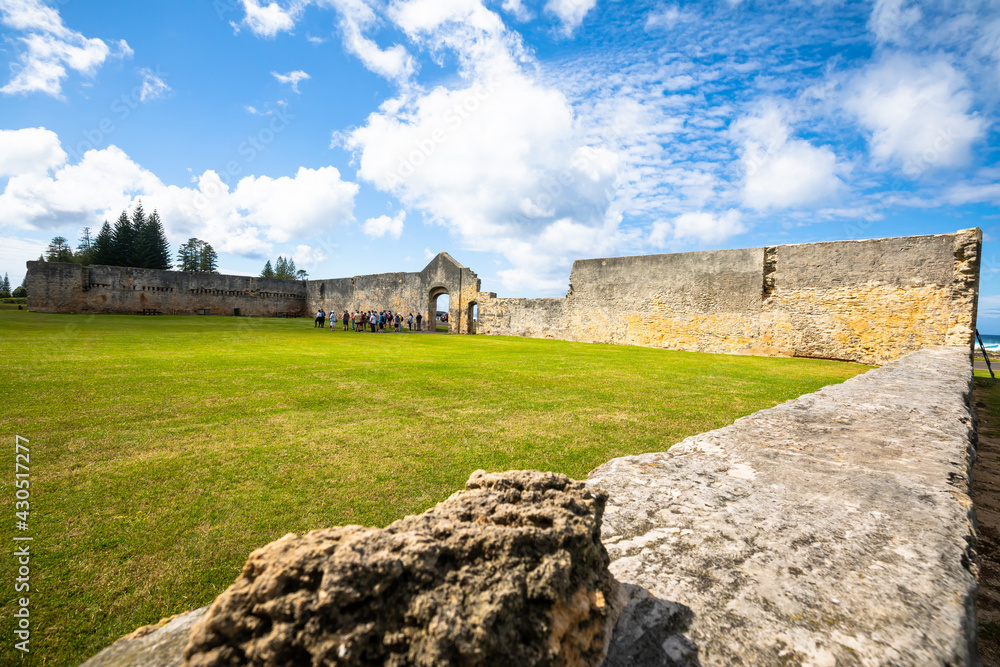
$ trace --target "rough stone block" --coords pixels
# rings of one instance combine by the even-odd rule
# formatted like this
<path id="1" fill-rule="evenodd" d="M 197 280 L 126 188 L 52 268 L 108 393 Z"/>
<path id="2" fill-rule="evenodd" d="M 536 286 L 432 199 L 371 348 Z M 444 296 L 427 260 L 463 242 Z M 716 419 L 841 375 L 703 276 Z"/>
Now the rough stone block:
<path id="1" fill-rule="evenodd" d="M 654 656 L 653 664 L 714 665 L 977 665 L 975 604 L 978 574 L 974 509 L 969 494 L 975 440 L 974 419 L 969 402 L 972 375 L 969 349 L 964 347 L 926 349 L 840 384 L 737 420 L 732 426 L 690 437 L 666 452 L 614 459 L 591 472 L 589 484 L 610 494 L 601 535 L 612 559 L 611 572 L 627 587 L 640 587 L 615 630 L 628 652 L 610 650 L 609 665 L 647 664 L 627 656 Z"/>
<path id="2" fill-rule="evenodd" d="M 617 615 L 618 586 L 607 570 L 608 556 L 600 541 L 600 523 L 606 497 L 563 475 L 526 471 L 491 474 L 476 471 L 463 490 L 423 514 L 402 519 L 383 529 L 353 526 L 313 531 L 300 537 L 291 534 L 252 553 L 237 582 L 221 595 L 194 629 L 184 654 L 186 666 L 335 664 L 340 665 L 600 665 Z"/>

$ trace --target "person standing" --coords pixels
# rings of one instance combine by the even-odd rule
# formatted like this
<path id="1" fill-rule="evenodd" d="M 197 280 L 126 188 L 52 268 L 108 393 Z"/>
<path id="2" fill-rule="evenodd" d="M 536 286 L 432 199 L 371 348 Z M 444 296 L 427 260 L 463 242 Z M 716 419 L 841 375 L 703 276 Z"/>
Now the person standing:
<path id="1" fill-rule="evenodd" d="M 349 314 L 347 310 L 345 310 L 342 317 L 343 331 L 348 331 Z"/>
<path id="2" fill-rule="evenodd" d="M 324 322 L 323 313 L 322 309 L 319 309 L 316 314 L 314 324 L 314 328 L 321 328 L 324 326 Z"/>
<path id="3" fill-rule="evenodd" d="M 416 320 L 417 328 L 418 331 L 421 331 L 422 323 L 421 325 L 422 319 L 422 314 L 418 312 L 416 316 Z"/>
<path id="4" fill-rule="evenodd" d="M 408 327 L 408 331 L 412 332 L 413 322 L 413 316 L 412 312 L 408 314 L 407 321 Z"/>

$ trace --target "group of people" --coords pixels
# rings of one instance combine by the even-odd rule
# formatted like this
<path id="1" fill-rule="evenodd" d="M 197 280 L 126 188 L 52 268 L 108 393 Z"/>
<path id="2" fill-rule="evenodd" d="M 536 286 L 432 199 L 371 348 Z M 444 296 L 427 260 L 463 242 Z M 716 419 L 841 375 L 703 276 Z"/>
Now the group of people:
<path id="1" fill-rule="evenodd" d="M 400 312 L 378 311 L 349 312 L 345 310 L 340 318 L 343 330 L 379 332 L 384 333 L 387 327 L 398 333 L 402 333 L 402 327 L 404 323 L 411 332 L 415 324 L 418 331 L 422 329 L 423 316 L 420 312 L 415 316 L 411 313 L 405 316 Z M 314 328 L 324 328 L 327 316 L 326 312 L 320 308 L 316 314 Z M 333 331 L 337 322 L 336 314 L 330 313 L 329 329 Z"/>

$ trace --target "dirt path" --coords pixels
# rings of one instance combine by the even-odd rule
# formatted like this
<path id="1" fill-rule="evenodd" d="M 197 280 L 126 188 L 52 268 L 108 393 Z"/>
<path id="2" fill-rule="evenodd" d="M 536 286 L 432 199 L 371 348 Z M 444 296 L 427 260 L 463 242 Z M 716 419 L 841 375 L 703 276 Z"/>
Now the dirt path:
<path id="1" fill-rule="evenodd" d="M 973 497 L 977 516 L 981 564 L 980 581 L 977 603 L 979 634 L 979 650 L 984 666 L 1000 666 L 1000 386 L 996 386 L 988 379 L 984 380 L 977 378 L 973 398 L 979 417 L 978 435 L 979 443 L 973 474 Z"/>

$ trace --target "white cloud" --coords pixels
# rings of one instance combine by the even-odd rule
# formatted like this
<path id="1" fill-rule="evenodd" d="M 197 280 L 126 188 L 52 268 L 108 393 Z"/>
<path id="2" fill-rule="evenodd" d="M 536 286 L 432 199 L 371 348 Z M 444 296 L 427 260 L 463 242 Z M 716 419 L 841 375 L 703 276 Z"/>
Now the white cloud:
<path id="1" fill-rule="evenodd" d="M 103 40 L 86 37 L 80 33 L 66 28 L 57 10 L 43 4 L 38 0 L 0 0 L 0 21 L 8 27 L 26 34 L 19 39 L 24 49 L 16 65 L 12 65 L 13 77 L 0 91 L 9 95 L 39 92 L 61 98 L 63 80 L 68 76 L 68 68 L 89 76 L 94 74 L 109 56 L 132 57 L 133 51 L 122 39 L 114 52 Z"/>
<path id="2" fill-rule="evenodd" d="M 670 4 L 657 11 L 650 12 L 647 18 L 645 25 L 647 30 L 661 29 L 673 29 L 677 24 L 694 21 L 697 17 L 695 14 L 681 10 L 676 4 Z"/>
<path id="3" fill-rule="evenodd" d="M 705 244 L 719 243 L 747 230 L 739 210 L 731 209 L 720 214 L 702 211 L 688 212 L 676 217 L 673 222 L 661 221 L 654 223 L 647 238 L 648 245 L 658 248 L 666 248 L 680 242 L 693 240 Z"/>
<path id="4" fill-rule="evenodd" d="M 266 253 L 274 242 L 283 242 L 317 235 L 353 220 L 353 207 L 358 185 L 343 181 L 336 167 L 314 169 L 300 168 L 294 177 L 246 176 L 232 189 L 211 169 L 196 177 L 191 187 L 166 185 L 115 146 L 86 152 L 77 164 L 67 164 L 58 144 L 53 145 L 51 133 L 42 127 L 19 131 L 18 137 L 0 133 L 0 145 L 18 147 L 34 136 L 48 148 L 34 153 L 22 149 L 19 164 L 35 165 L 31 171 L 12 176 L 0 196 L 0 210 L 4 210 L 3 225 L 18 228 L 51 229 L 72 226 L 99 227 L 104 219 L 114 219 L 120 211 L 131 206 L 135 198 L 142 197 L 146 209 L 158 209 L 169 234 L 180 240 L 195 235 L 208 241 L 220 251 L 248 254 Z"/>
<path id="5" fill-rule="evenodd" d="M 286 84 L 290 84 L 292 89 L 296 94 L 300 93 L 298 86 L 300 81 L 310 79 L 310 75 L 300 69 L 295 71 L 292 71 L 287 74 L 280 74 L 276 72 L 272 72 L 272 76 L 281 83 Z"/>
<path id="6" fill-rule="evenodd" d="M 244 24 L 248 26 L 256 35 L 269 38 L 275 36 L 280 32 L 286 32 L 292 30 L 306 3 L 294 3 L 287 9 L 272 1 L 263 7 L 258 0 L 240 0 L 245 10 Z"/>
<path id="7" fill-rule="evenodd" d="M 906 55 L 894 55 L 867 68 L 854 79 L 849 87 L 845 106 L 868 132 L 872 156 L 878 161 L 896 163 L 902 166 L 904 174 L 915 177 L 930 169 L 960 166 L 969 161 L 971 145 L 982 137 L 986 128 L 986 122 L 972 110 L 973 96 L 963 75 L 944 59 L 927 62 Z"/>
<path id="8" fill-rule="evenodd" d="M 363 226 L 363 230 L 366 235 L 371 238 L 381 238 L 387 235 L 395 239 L 399 239 L 403 231 L 406 214 L 406 210 L 401 210 L 396 216 L 391 217 L 384 215 L 366 220 Z"/>
<path id="9" fill-rule="evenodd" d="M 0 177 L 42 173 L 65 162 L 67 156 L 61 147 L 58 137 L 55 133 L 42 127 L 16 130 L 0 130 Z"/>
<path id="10" fill-rule="evenodd" d="M 140 91 L 140 101 L 144 103 L 150 101 L 161 98 L 172 90 L 159 75 L 144 67 L 140 72 L 142 74 L 143 80 Z"/>
<path id="11" fill-rule="evenodd" d="M 837 174 L 841 169 L 832 150 L 827 147 L 817 147 L 804 140 L 791 138 L 791 131 L 782 112 L 775 104 L 765 103 L 756 114 L 744 117 L 733 123 L 732 134 L 740 143 L 745 177 L 743 189 L 744 203 L 757 211 L 798 207 L 832 199 L 844 186 Z"/>
<path id="12" fill-rule="evenodd" d="M 12 286 L 19 286 L 26 271 L 25 262 L 36 259 L 46 251 L 48 245 L 46 242 L 17 237 L 5 236 L 0 236 L 0 265 L 5 272 L 9 272 Z"/>
<path id="13" fill-rule="evenodd" d="M 292 254 L 293 259 L 299 268 L 306 267 L 314 267 L 326 261 L 327 257 L 322 249 L 307 245 L 301 244 L 296 246 L 295 250 Z"/>
<path id="14" fill-rule="evenodd" d="M 674 222 L 674 236 L 678 239 L 694 239 L 706 244 L 719 243 L 735 235 L 745 232 L 746 228 L 742 222 L 740 213 L 736 210 L 729 210 L 720 215 L 706 212 L 690 212 L 677 217 Z"/>
<path id="15" fill-rule="evenodd" d="M 596 6 L 598 0 L 548 0 L 545 8 L 549 12 L 554 14 L 559 18 L 563 25 L 563 32 L 567 35 L 571 35 L 582 23 L 587 13 Z"/>
<path id="16" fill-rule="evenodd" d="M 517 20 L 522 21 L 527 21 L 532 19 L 533 15 L 523 4 L 522 0 L 503 0 L 502 6 L 503 10 L 514 15 Z"/>
<path id="17" fill-rule="evenodd" d="M 906 41 L 906 36 L 921 19 L 922 14 L 918 6 L 909 4 L 908 0 L 875 0 L 869 22 L 869 28 L 874 34 L 879 43 L 887 43 L 891 42 L 900 43 Z"/>

